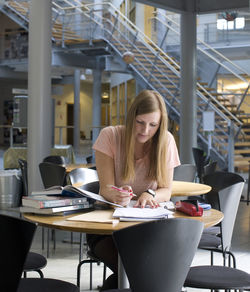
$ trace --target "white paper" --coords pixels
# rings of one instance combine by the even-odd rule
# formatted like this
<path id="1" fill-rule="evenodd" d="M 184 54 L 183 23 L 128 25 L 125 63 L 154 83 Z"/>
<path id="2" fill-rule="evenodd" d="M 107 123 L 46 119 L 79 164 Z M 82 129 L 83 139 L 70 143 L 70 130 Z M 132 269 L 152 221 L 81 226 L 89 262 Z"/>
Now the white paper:
<path id="1" fill-rule="evenodd" d="M 173 214 L 173 212 L 167 209 L 162 207 L 154 208 L 138 208 L 129 207 L 125 208 L 116 208 L 113 214 L 113 217 L 118 218 L 128 218 L 147 219 L 156 219 L 167 218 L 168 216 Z"/>

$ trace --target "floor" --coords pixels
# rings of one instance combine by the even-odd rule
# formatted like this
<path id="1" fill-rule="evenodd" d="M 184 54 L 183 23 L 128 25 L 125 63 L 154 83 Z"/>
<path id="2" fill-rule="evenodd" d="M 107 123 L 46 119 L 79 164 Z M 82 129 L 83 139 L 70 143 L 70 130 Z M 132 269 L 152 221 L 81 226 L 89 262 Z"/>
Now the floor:
<path id="1" fill-rule="evenodd" d="M 56 230 L 56 249 L 53 248 L 53 241 L 50 241 L 50 247 L 49 249 L 50 253 L 47 265 L 43 270 L 45 277 L 61 279 L 74 283 L 76 283 L 76 271 L 78 262 L 79 248 L 79 234 L 75 233 L 73 235 L 73 243 L 70 242 L 71 237 L 69 232 L 67 232 Z M 236 256 L 237 260 L 237 267 L 249 273 L 250 273 L 250 206 L 245 203 L 241 202 L 238 210 L 237 219 L 235 225 L 232 244 L 232 250 Z M 44 249 L 42 249 L 42 236 L 41 227 L 38 227 L 32 246 L 31 250 L 47 255 L 46 243 Z M 103 267 L 95 264 L 93 274 L 93 289 L 98 291 L 97 286 L 102 284 L 102 272 Z M 208 252 L 204 251 L 198 250 L 196 255 L 193 261 L 193 265 L 205 264 L 209 264 L 210 257 Z M 81 281 L 81 291 L 89 291 L 89 265 L 85 265 L 87 266 L 82 268 Z M 82 142 L 80 151 L 77 154 L 77 162 L 84 162 L 85 157 L 91 154 L 91 148 L 88 142 Z M 221 255 L 216 255 L 216 263 L 222 264 Z M 3 151 L 0 150 L 0 171 L 2 164 L 2 157 Z M 188 288 L 187 291 L 192 292 L 199 291 L 199 289 L 194 289 Z M 246 184 L 242 195 L 246 195 L 247 186 Z M 30 273 L 29 276 L 37 277 L 37 273 Z M 11 213 L 17 216 L 17 213 Z M 1 210 L 2 213 L 7 211 Z M 209 290 L 201 290 L 205 292 Z"/>

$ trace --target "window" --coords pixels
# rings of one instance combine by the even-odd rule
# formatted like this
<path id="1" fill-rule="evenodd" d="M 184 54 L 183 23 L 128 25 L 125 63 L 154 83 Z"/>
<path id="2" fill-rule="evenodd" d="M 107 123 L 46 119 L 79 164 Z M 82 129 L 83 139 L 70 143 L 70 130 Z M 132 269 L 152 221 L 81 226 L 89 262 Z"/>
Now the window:
<path id="1" fill-rule="evenodd" d="M 217 29 L 220 30 L 231 30 L 235 29 L 235 30 L 239 29 L 243 29 L 245 26 L 245 18 L 243 17 L 238 17 L 234 19 L 236 20 L 230 21 L 225 20 L 227 19 L 218 19 L 217 22 Z"/>

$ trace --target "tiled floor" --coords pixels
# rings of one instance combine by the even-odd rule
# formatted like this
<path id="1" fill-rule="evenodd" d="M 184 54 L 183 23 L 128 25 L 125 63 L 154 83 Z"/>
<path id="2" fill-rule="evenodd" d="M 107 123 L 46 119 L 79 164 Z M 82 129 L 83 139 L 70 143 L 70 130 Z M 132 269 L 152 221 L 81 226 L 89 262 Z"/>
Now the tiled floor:
<path id="1" fill-rule="evenodd" d="M 74 244 L 69 243 L 70 239 L 70 234 L 71 233 L 57 230 L 56 233 L 56 250 L 53 249 L 53 242 L 50 240 L 50 254 L 47 265 L 43 270 L 45 277 L 57 278 L 76 283 L 76 271 L 78 262 L 79 248 L 79 234 L 74 233 Z M 237 259 L 237 267 L 250 273 L 250 205 L 248 206 L 244 203 L 240 203 L 235 226 L 232 245 L 232 249 Z M 41 227 L 38 227 L 32 246 L 32 250 L 43 254 L 46 256 L 46 247 L 43 251 L 41 240 Z M 210 256 L 208 252 L 198 250 L 193 262 L 193 265 L 205 264 L 209 264 Z M 81 291 L 89 291 L 89 265 L 85 265 L 87 266 L 82 268 L 81 285 Z M 97 286 L 102 284 L 102 266 L 94 265 L 93 278 L 93 286 L 95 290 L 97 290 Z M 86 156 L 91 155 L 91 148 L 88 142 L 84 142 L 77 156 L 77 162 L 83 162 Z M 216 263 L 222 264 L 221 255 L 216 255 Z M 192 292 L 199 291 L 199 289 L 194 289 L 188 288 L 187 291 Z M 0 170 L 2 163 L 2 156 L 3 152 L 0 152 Z M 37 273 L 31 273 L 28 275 L 37 277 Z M 244 194 L 246 193 L 246 187 L 245 185 Z"/>

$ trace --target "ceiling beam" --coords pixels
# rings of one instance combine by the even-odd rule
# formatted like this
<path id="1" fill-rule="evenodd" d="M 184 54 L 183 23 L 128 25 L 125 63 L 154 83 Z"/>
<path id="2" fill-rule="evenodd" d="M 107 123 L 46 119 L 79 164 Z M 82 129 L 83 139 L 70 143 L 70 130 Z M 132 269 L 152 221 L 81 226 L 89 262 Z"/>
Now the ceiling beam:
<path id="1" fill-rule="evenodd" d="M 249 0 L 135 0 L 138 2 L 152 6 L 180 13 L 183 12 L 194 12 L 199 14 L 206 13 L 213 13 L 221 11 L 230 10 L 249 9 Z"/>
<path id="2" fill-rule="evenodd" d="M 96 56 L 85 56 L 80 53 L 75 53 L 55 52 L 55 50 L 52 54 L 52 66 L 66 66 L 80 68 L 85 68 L 96 69 L 97 67 L 97 60 Z M 100 70 L 105 68 L 105 57 L 100 57 L 100 63 L 101 69 L 99 66 Z"/>

